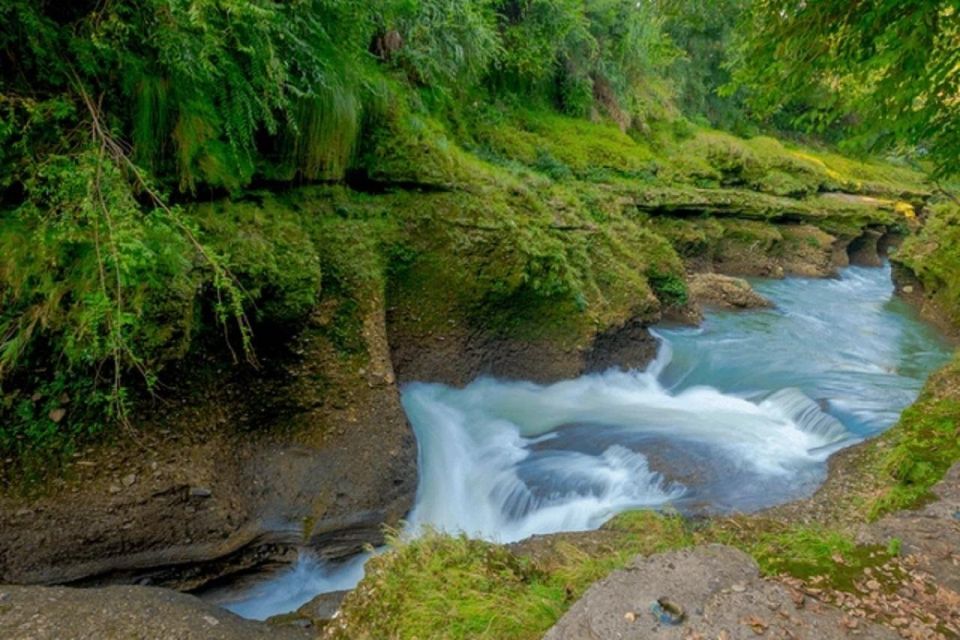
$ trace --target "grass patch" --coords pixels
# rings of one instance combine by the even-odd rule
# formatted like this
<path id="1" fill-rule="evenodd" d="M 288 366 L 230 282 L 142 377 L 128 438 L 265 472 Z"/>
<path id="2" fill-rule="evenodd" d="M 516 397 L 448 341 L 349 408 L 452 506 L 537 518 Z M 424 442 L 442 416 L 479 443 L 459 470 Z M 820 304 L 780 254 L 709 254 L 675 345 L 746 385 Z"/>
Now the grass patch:
<path id="1" fill-rule="evenodd" d="M 501 640 L 540 638 L 592 583 L 641 553 L 647 554 L 690 545 L 693 540 L 682 519 L 646 511 L 620 515 L 610 526 L 614 542 L 600 549 L 586 551 L 571 543 L 557 542 L 546 561 L 512 553 L 509 547 L 432 532 L 410 541 L 391 540 L 392 550 L 369 561 L 365 578 L 344 603 L 341 616 L 336 622 L 334 637 L 355 639 L 392 638 L 485 638 Z"/>

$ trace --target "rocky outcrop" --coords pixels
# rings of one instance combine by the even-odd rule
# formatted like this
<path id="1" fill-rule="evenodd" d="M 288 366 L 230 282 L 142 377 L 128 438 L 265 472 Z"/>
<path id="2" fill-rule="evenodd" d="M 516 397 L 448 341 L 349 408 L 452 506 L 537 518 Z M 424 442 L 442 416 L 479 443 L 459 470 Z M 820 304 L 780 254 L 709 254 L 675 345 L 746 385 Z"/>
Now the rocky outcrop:
<path id="1" fill-rule="evenodd" d="M 279 628 L 293 627 L 299 629 L 312 632 L 315 636 L 334 620 L 344 600 L 350 592 L 347 591 L 334 591 L 318 595 L 300 607 L 296 611 L 271 617 L 266 622 Z"/>
<path id="2" fill-rule="evenodd" d="M 772 307 L 772 303 L 755 291 L 746 280 L 718 274 L 708 273 L 691 274 L 688 280 L 689 296 L 700 305 L 724 309 L 751 309 Z"/>
<path id="3" fill-rule="evenodd" d="M 652 638 L 675 639 L 705 638 L 752 639 L 760 636 L 823 640 L 858 636 L 879 639 L 899 637 L 896 633 L 880 626 L 848 618 L 840 611 L 812 600 L 782 584 L 761 579 L 754 559 L 731 547 L 711 545 L 697 548 L 637 558 L 622 570 L 616 571 L 592 586 L 546 635 L 544 640 L 631 639 Z"/>
<path id="4" fill-rule="evenodd" d="M 849 263 L 858 266 L 877 267 L 882 266 L 881 247 L 880 242 L 885 234 L 884 230 L 878 229 L 868 228 L 857 238 L 852 241 L 848 247 Z"/>
<path id="5" fill-rule="evenodd" d="M 89 585 L 140 582 L 193 590 L 213 580 L 271 562 L 290 561 L 303 546 L 326 558 L 339 558 L 359 551 L 365 544 L 382 542 L 382 524 L 395 524 L 407 513 L 416 490 L 416 444 L 404 414 L 389 357 L 382 301 L 372 297 L 357 326 L 361 349 L 345 354 L 330 337 L 332 310 L 319 307 L 302 333 L 283 351 L 264 355 L 257 372 L 184 371 L 183 387 L 164 391 L 183 403 L 171 406 L 159 402 L 153 415 L 139 416 L 136 437 L 81 454 L 72 464 L 71 477 L 46 495 L 29 499 L 0 497 L 0 583 Z"/>
<path id="6" fill-rule="evenodd" d="M 806 277 L 831 277 L 836 275 L 838 269 L 849 265 L 848 248 L 857 231 L 829 233 L 815 225 L 731 218 L 681 219 L 656 219 L 652 223 L 657 231 L 667 237 L 677 252 L 684 258 L 688 271 L 729 275 L 780 278 L 791 275 Z"/>
<path id="7" fill-rule="evenodd" d="M 499 337 L 483 331 L 467 333 L 458 330 L 414 333 L 398 329 L 392 331 L 390 340 L 394 365 L 400 382 L 419 381 L 439 382 L 461 387 L 480 376 L 528 380 L 539 383 L 548 383 L 614 367 L 643 368 L 657 355 L 658 343 L 648 331 L 650 319 L 636 318 L 620 326 L 612 327 L 598 334 L 585 346 L 568 344 L 552 339 L 516 339 Z"/>
<path id="8" fill-rule="evenodd" d="M 901 263 L 895 257 L 891 260 L 892 268 L 892 273 L 896 294 L 914 306 L 926 320 L 932 323 L 946 335 L 955 341 L 960 341 L 960 327 L 957 323 L 954 314 L 944 307 L 942 296 L 939 291 L 927 291 L 920 279 L 909 267 Z"/>
<path id="9" fill-rule="evenodd" d="M 78 589 L 59 587 L 0 587 L 0 637 L 12 640 L 172 640 L 302 640 L 312 636 L 293 627 L 279 628 L 262 623 L 245 620 L 195 597 L 168 590 L 148 587 L 118 586 L 99 589 Z"/>

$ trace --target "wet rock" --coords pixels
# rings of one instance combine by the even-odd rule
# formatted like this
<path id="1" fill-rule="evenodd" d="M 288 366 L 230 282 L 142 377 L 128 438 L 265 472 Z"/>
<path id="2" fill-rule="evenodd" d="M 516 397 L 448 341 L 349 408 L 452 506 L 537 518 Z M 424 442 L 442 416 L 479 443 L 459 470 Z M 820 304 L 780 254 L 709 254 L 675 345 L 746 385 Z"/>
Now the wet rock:
<path id="1" fill-rule="evenodd" d="M 771 302 L 756 292 L 745 279 L 710 273 L 692 274 L 688 280 L 688 287 L 690 296 L 693 300 L 702 305 L 728 309 L 743 309 L 766 308 L 773 306 Z"/>
<path id="2" fill-rule="evenodd" d="M 790 589 L 782 584 L 762 579 L 754 560 L 737 549 L 720 545 L 708 546 L 638 558 L 594 585 L 545 636 L 545 640 L 579 640 L 591 638 L 647 639 L 726 638 L 730 640 L 746 640 L 760 636 L 830 640 L 858 635 L 878 640 L 892 640 L 899 636 L 891 630 L 863 621 L 854 630 L 842 624 L 843 614 L 830 606 L 806 607 L 797 604 Z"/>
<path id="3" fill-rule="evenodd" d="M 336 591 L 318 595 L 307 603 L 302 606 L 297 610 L 297 614 L 303 618 L 307 619 L 315 626 L 321 626 L 332 619 L 340 607 L 345 597 L 348 595 L 349 591 Z"/>
<path id="4" fill-rule="evenodd" d="M 264 623 L 246 620 L 192 596 L 154 587 L 111 587 L 100 589 L 76 589 L 60 587 L 12 587 L 3 587 L 4 598 L 0 599 L 0 638 L 29 638 L 33 640 L 66 640 L 122 638 L 135 638 L 143 640 L 277 640 L 298 640 L 311 637 L 301 629 L 271 627 Z"/>
<path id="5" fill-rule="evenodd" d="M 189 491 L 189 496 L 193 498 L 209 498 L 212 496 L 212 492 L 209 488 L 203 487 L 191 487 Z"/>

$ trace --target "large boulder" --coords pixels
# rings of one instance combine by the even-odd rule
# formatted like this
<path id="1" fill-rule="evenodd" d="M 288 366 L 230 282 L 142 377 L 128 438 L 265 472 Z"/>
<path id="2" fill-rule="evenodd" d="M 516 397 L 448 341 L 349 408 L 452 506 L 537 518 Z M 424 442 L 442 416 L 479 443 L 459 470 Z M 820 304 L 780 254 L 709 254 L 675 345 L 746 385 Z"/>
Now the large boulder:
<path id="1" fill-rule="evenodd" d="M 898 638 L 893 631 L 867 622 L 847 620 L 839 610 L 808 599 L 780 583 L 762 579 L 754 559 L 738 550 L 720 544 L 636 558 L 623 570 L 616 571 L 592 586 L 546 635 L 545 640 L 657 639 L 726 638 L 730 640 L 751 640 L 758 637 L 766 637 L 826 640 L 858 636 L 881 640 Z"/>
<path id="2" fill-rule="evenodd" d="M 746 309 L 767 308 L 773 306 L 771 302 L 756 292 L 746 280 L 729 276 L 713 273 L 698 273 L 688 277 L 688 288 L 690 296 L 693 300 L 701 305 L 724 309 Z"/>

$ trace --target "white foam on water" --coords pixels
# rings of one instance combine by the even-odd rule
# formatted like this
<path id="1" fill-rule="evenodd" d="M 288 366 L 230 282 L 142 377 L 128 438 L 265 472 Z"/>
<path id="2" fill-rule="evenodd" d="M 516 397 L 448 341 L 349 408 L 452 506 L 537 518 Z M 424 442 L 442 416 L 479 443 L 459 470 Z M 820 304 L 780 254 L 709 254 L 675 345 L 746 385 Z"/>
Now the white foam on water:
<path id="1" fill-rule="evenodd" d="M 320 594 L 353 589 L 364 575 L 364 566 L 371 554 L 364 553 L 353 557 L 343 563 L 327 563 L 308 556 L 302 556 L 294 565 L 268 580 L 257 584 L 248 590 L 221 603 L 224 608 L 245 618 L 257 620 L 264 620 L 274 615 L 293 611 Z"/>
<path id="2" fill-rule="evenodd" d="M 803 466 L 823 462 L 828 447 L 850 437 L 845 427 L 796 389 L 781 390 L 756 403 L 703 385 L 672 394 L 655 377 L 669 363 L 670 349 L 666 347 L 646 372 L 610 371 L 548 385 L 480 379 L 460 390 L 437 384 L 412 383 L 403 390 L 403 403 L 419 442 L 420 482 L 416 505 L 408 520 L 414 528 L 425 526 L 506 542 L 515 541 L 538 533 L 594 529 L 611 516 L 629 508 L 662 506 L 682 496 L 687 489 L 650 469 L 645 454 L 614 444 L 595 454 L 572 450 L 555 450 L 546 455 L 534 455 L 532 447 L 546 434 L 565 425 L 588 425 L 599 433 L 612 424 L 621 432 L 707 444 L 736 465 L 760 475 L 787 475 Z M 531 488 L 531 480 L 546 479 L 551 491 L 545 494 Z"/>

